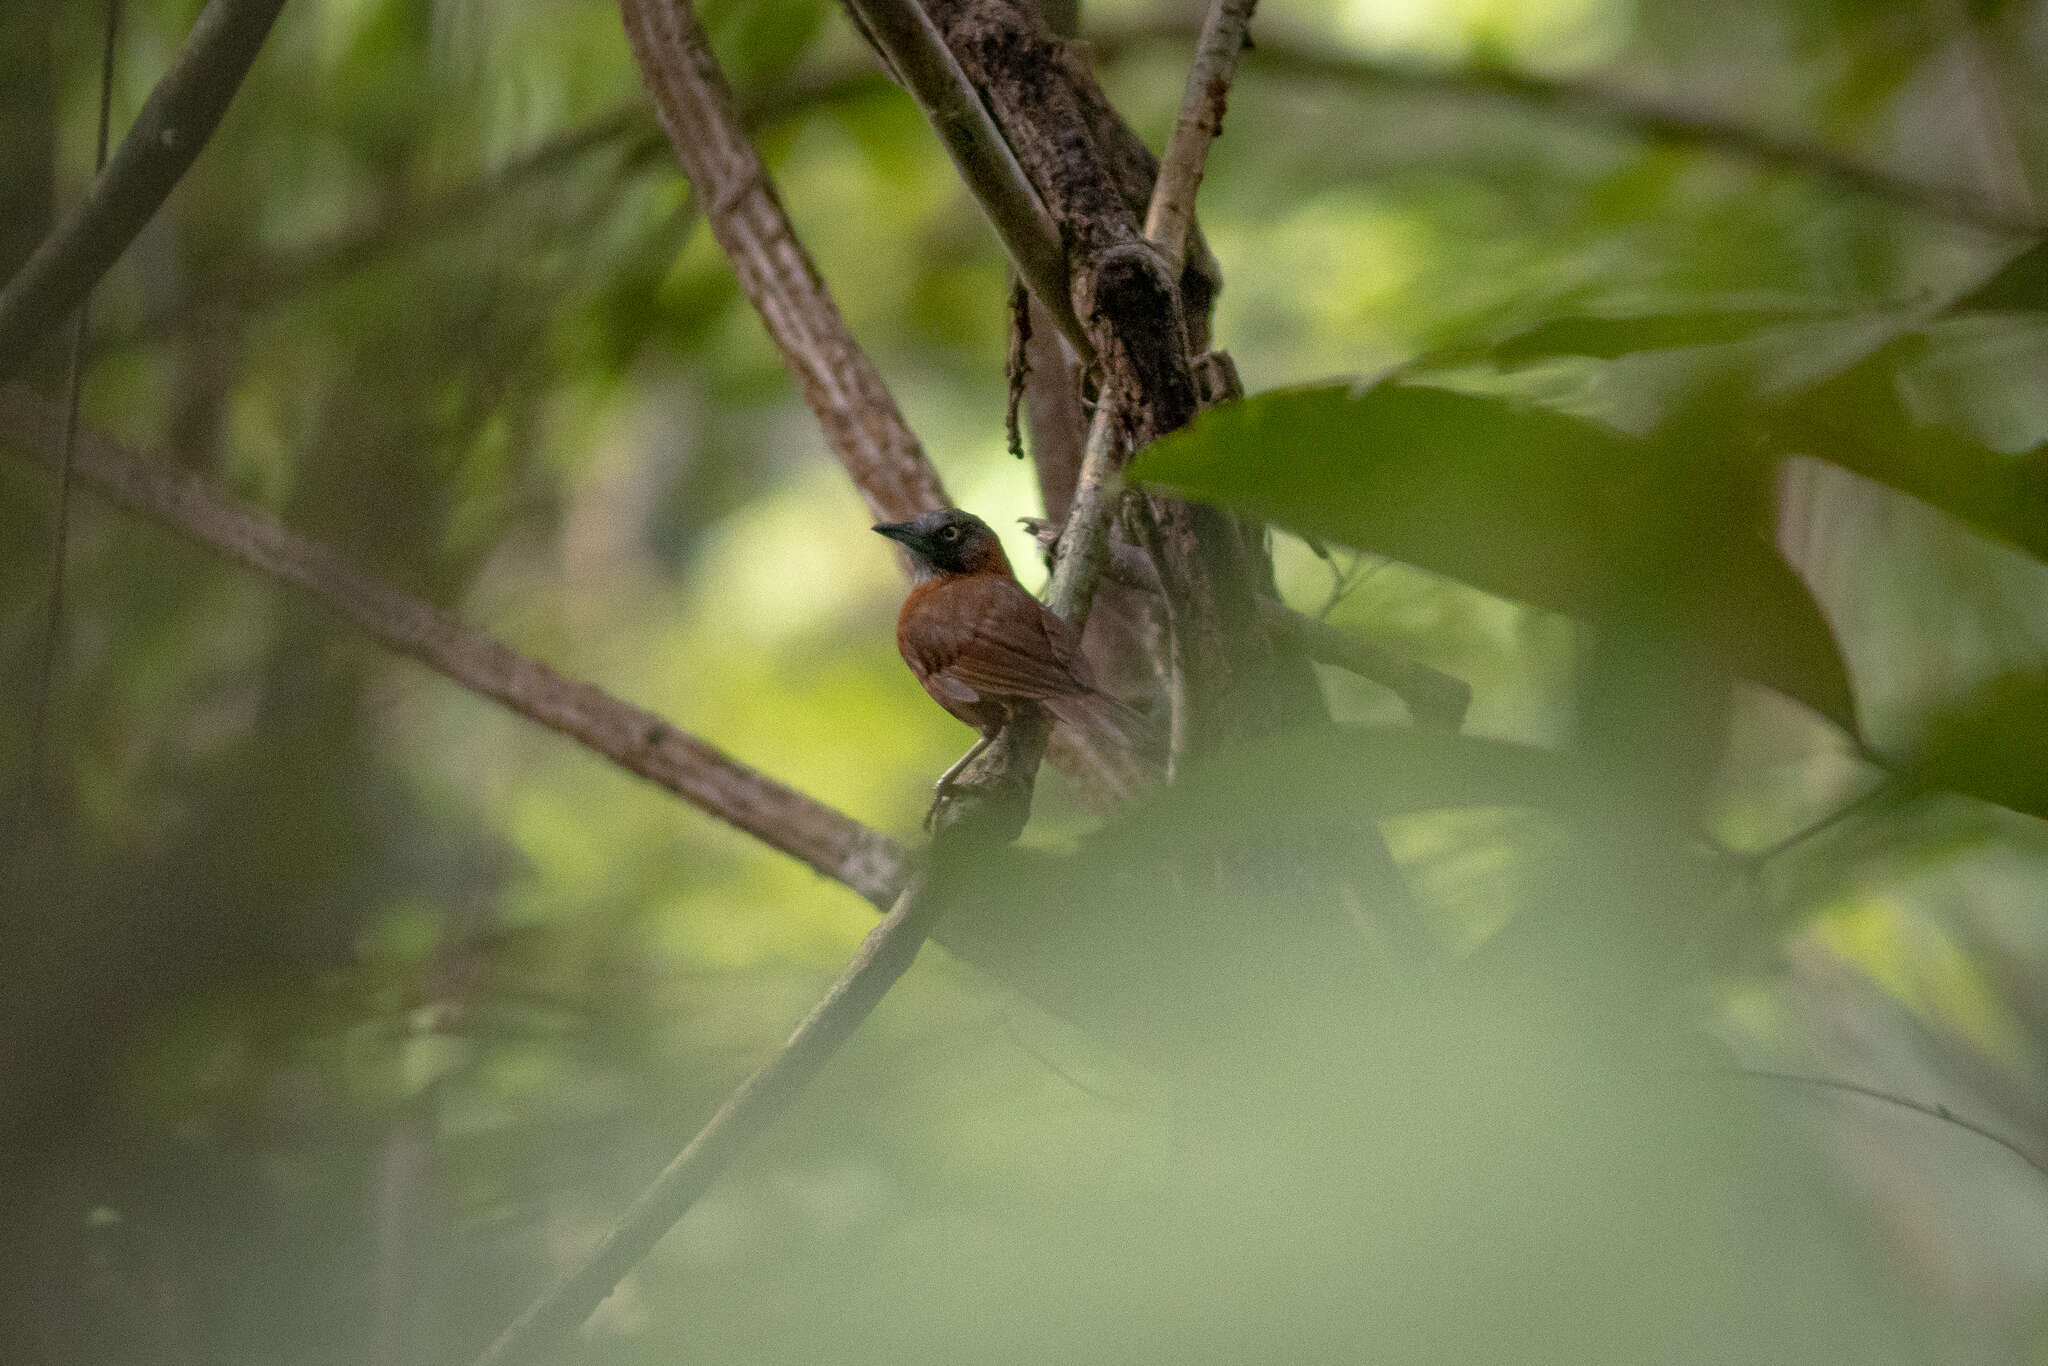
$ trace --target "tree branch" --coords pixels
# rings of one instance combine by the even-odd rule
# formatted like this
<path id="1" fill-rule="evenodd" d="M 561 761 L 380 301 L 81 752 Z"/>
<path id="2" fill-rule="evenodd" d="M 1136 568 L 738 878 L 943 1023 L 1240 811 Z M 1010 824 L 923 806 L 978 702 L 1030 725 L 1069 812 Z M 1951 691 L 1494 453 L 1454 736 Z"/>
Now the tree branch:
<path id="1" fill-rule="evenodd" d="M 876 44 L 934 127 L 959 173 L 1003 243 L 1020 274 L 1084 361 L 1093 358 L 1093 347 L 1074 312 L 1065 251 L 1052 220 L 982 102 L 918 0 L 844 0 L 871 41 Z"/>
<path id="2" fill-rule="evenodd" d="M 912 963 L 937 918 L 941 899 L 924 894 L 923 878 L 914 878 L 885 918 L 867 936 L 846 969 L 777 1054 L 748 1077 L 626 1211 L 576 1270 L 532 1302 L 475 1361 L 475 1366 L 505 1366 L 538 1358 L 573 1333 L 683 1216 L 736 1157 L 779 1117 L 865 1019 Z"/>
<path id="3" fill-rule="evenodd" d="M 210 137 L 258 53 L 285 0 L 210 0 L 176 57 L 147 100 L 105 171 L 98 177 L 88 198 L 44 241 L 0 294 L 0 381 L 16 374 L 37 345 L 80 301 L 152 217 Z"/>
<path id="4" fill-rule="evenodd" d="M 946 502 L 934 473 L 873 369 L 856 346 L 784 217 L 763 169 L 740 128 L 728 89 L 687 0 L 620 0 L 623 18 L 634 52 L 658 100 L 666 127 L 718 236 L 844 462 L 874 510 L 884 516 L 917 510 L 919 503 L 901 503 L 907 492 L 934 507 Z M 576 1271 L 534 1301 L 478 1359 L 477 1366 L 503 1366 L 548 1352 L 587 1317 L 677 1222 L 735 1157 L 781 1114 L 908 969 L 936 921 L 941 903 L 925 895 L 923 877 L 914 877 L 827 994 L 775 1056 L 749 1077 L 636 1200 Z"/>
<path id="5" fill-rule="evenodd" d="M 1264 32 L 1247 59 L 1251 72 L 1429 94 L 1501 99 L 1547 115 L 1597 126 L 1664 145 L 1737 157 L 1765 167 L 1807 175 L 1914 212 L 1936 215 L 2005 236 L 2036 236 L 2048 226 L 2038 215 L 2017 212 L 1965 187 L 1928 185 L 1804 139 L 1771 133 L 1729 119 L 1595 81 L 1547 77 L 1493 65 L 1434 66 L 1333 52 L 1328 44 L 1303 36 Z M 1108 28 L 1090 39 L 1103 62 L 1115 62 L 1137 47 L 1188 41 L 1194 27 L 1183 20 L 1162 20 Z"/>
<path id="6" fill-rule="evenodd" d="M 1256 0 L 1212 0 L 1205 17 L 1177 119 L 1153 191 L 1145 222 L 1145 237 L 1165 259 L 1170 275 L 1178 275 L 1208 150 L 1220 132 L 1226 98 Z M 1109 550 L 1110 528 L 1122 496 L 1121 447 L 1113 403 L 1099 405 L 1089 431 L 1071 513 L 1065 523 L 1060 554 L 1047 595 L 1048 606 L 1078 629 L 1084 625 Z"/>
<path id="7" fill-rule="evenodd" d="M 706 36 L 685 0 L 621 0 L 625 28 L 644 77 L 653 93 L 664 126 L 712 228 L 821 425 L 828 441 L 877 519 L 900 520 L 950 503 L 940 480 L 872 363 L 854 340 L 806 250 L 798 241 L 760 159 L 748 141 L 731 91 L 711 54 Z"/>
<path id="8" fill-rule="evenodd" d="M 659 717 L 555 671 L 366 574 L 332 549 L 279 525 L 261 513 L 227 500 L 188 474 L 138 456 L 102 433 L 81 430 L 74 466 L 76 477 L 115 503 L 292 585 L 352 622 L 378 641 L 517 714 L 564 735 L 883 907 L 891 904 L 906 877 L 907 855 L 895 842 L 820 802 L 761 775 Z M 62 421 L 61 409 L 20 384 L 0 385 L 0 439 L 48 464 L 47 435 Z"/>
<path id="9" fill-rule="evenodd" d="M 1102 385 L 1084 453 L 1083 474 L 1066 522 L 1067 545 L 1055 566 L 1046 606 L 1079 627 L 1085 625 L 1121 490 L 1115 474 L 1128 448 L 1190 421 L 1200 401 L 1190 363 L 1190 340 L 1177 283 L 1180 268 L 1148 241 L 1126 195 L 1118 124 L 1082 63 L 1044 25 L 1035 7 L 1010 0 L 934 0 L 930 11 L 951 49 L 980 89 L 1060 228 L 1075 278 L 1076 305 L 1098 353 Z M 1227 690 L 1237 646 L 1251 640 L 1265 650 L 1231 528 L 1212 510 L 1182 509 L 1170 539 L 1162 535 L 1161 571 L 1173 592 L 1175 658 L 1195 659 L 1200 683 L 1189 691 L 1210 704 Z M 966 791 L 1012 792 L 1034 772 L 1043 751 L 1043 727 L 1014 724 L 963 774 L 959 786 Z M 1249 6 L 1216 0 L 1206 24 L 1202 51 L 1236 54 Z M 1188 100 L 1221 100 L 1209 87 L 1220 68 L 1198 62 Z M 1201 157 L 1210 138 L 1183 139 L 1178 155 Z"/>

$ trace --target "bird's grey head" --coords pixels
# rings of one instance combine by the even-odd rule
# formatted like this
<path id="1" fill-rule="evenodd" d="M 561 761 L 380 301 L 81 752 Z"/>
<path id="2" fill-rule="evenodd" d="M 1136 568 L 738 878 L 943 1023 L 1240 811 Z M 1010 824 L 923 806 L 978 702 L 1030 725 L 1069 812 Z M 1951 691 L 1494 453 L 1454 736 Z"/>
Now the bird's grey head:
<path id="1" fill-rule="evenodd" d="M 996 533 L 978 517 L 956 507 L 930 511 L 906 522 L 877 524 L 873 530 L 906 546 L 921 578 L 937 575 L 958 575 L 994 572 L 1008 574 L 1011 568 Z"/>

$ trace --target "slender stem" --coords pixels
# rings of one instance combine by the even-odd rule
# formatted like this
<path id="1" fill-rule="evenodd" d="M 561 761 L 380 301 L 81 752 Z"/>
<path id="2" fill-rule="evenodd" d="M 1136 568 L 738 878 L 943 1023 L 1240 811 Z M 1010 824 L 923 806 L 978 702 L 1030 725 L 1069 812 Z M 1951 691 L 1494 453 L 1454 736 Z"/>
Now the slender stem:
<path id="1" fill-rule="evenodd" d="M 1772 862 L 1791 850 L 1853 818 L 1910 795 L 1911 784 L 1894 774 L 1889 774 L 1867 790 L 1806 825 L 1760 850 L 1742 855 L 1743 863 L 1754 869 Z"/>
<path id="2" fill-rule="evenodd" d="M 1121 437 L 1114 416 L 1114 401 L 1106 394 L 1099 402 L 1088 429 L 1079 476 L 1045 600 L 1048 608 L 1071 624 L 1078 633 L 1084 626 L 1109 553 L 1112 524 L 1123 493 Z"/>
<path id="3" fill-rule="evenodd" d="M 519 715 L 578 741 L 598 754 L 855 891 L 879 907 L 891 904 L 904 882 L 908 857 L 897 843 L 824 804 L 766 777 L 650 712 L 621 701 L 591 684 L 561 676 L 548 666 L 369 576 L 331 548 L 279 525 L 264 514 L 220 496 L 205 483 L 163 461 L 145 459 L 89 428 L 80 430 L 76 454 L 77 478 L 114 502 L 305 592 L 382 643 Z M 51 460 L 43 438 L 62 421 L 56 407 L 20 384 L 0 386 L 0 444 L 13 444 L 40 461 Z"/>
<path id="4" fill-rule="evenodd" d="M 1146 219 L 1145 234 L 1177 273 L 1183 254 L 1210 143 L 1220 135 L 1228 95 L 1256 0 L 1214 0 L 1205 20 L 1180 109 L 1164 155 Z"/>
<path id="5" fill-rule="evenodd" d="M 58 466 L 58 489 L 51 536 L 49 602 L 33 700 L 28 779 L 31 785 L 45 778 L 59 657 L 62 653 L 74 452 L 76 442 L 89 315 L 90 287 L 79 298 L 72 322 L 65 383 L 64 420 Z M 96 179 L 106 166 L 110 134 L 112 88 L 121 15 L 121 0 L 109 0 L 104 27 L 94 167 Z"/>
<path id="6" fill-rule="evenodd" d="M 2048 1160 L 2030 1151 L 2015 1140 L 1987 1125 L 1958 1114 L 1944 1104 L 1923 1101 L 1876 1087 L 1840 1079 L 1756 1068 L 1737 1068 L 1738 1074 L 1754 1079 L 1783 1083 L 1859 1096 L 1927 1116 L 1958 1127 L 1998 1145 L 2019 1158 L 2043 1176 L 2048 1176 Z"/>
<path id="7" fill-rule="evenodd" d="M 0 380 L 14 376 L 57 321 L 68 315 L 147 223 L 210 138 L 259 51 L 285 0 L 209 0 L 184 44 L 157 85 L 85 201 L 49 235 L 0 293 Z"/>
<path id="8" fill-rule="evenodd" d="M 1050 216 L 983 103 L 918 0 L 844 0 L 932 124 L 960 174 L 1024 279 L 1081 358 L 1092 359 L 1093 347 L 1074 312 L 1065 251 Z"/>
<path id="9" fill-rule="evenodd" d="M 1470 684 L 1314 617 L 1295 611 L 1273 598 L 1259 598 L 1260 617 L 1272 636 L 1292 643 L 1312 659 L 1341 668 L 1384 687 L 1396 694 L 1418 722 L 1454 731 L 1462 725 L 1472 698 Z"/>
<path id="10" fill-rule="evenodd" d="M 503 1366 L 535 1359 L 552 1350 L 581 1324 L 684 1215 L 734 1159 L 779 1117 L 873 1010 L 912 963 L 935 923 L 940 899 L 925 895 L 923 878 L 914 878 L 885 918 L 870 932 L 845 970 L 777 1054 L 748 1077 L 624 1213 L 576 1270 L 532 1302 L 475 1361 L 475 1366 Z"/>

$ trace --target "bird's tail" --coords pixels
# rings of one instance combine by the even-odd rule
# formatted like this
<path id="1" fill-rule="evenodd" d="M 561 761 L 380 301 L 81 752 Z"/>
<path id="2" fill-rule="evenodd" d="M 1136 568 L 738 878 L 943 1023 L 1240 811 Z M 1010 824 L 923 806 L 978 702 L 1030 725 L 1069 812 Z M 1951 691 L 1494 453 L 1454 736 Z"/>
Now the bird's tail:
<path id="1" fill-rule="evenodd" d="M 1093 691 L 1048 698 L 1044 705 L 1063 729 L 1064 742 L 1082 759 L 1090 773 L 1116 802 L 1128 800 L 1158 782 L 1164 774 L 1166 741 L 1164 728 L 1150 715 L 1108 694 Z"/>

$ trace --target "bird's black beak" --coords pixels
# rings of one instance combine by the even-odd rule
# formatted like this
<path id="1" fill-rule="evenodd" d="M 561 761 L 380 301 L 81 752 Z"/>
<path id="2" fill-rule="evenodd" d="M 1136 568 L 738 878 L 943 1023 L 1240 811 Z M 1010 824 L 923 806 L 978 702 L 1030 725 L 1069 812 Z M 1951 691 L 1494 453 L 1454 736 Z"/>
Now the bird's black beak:
<path id="1" fill-rule="evenodd" d="M 914 548 L 918 546 L 921 540 L 914 523 L 909 522 L 875 524 L 871 529 L 876 533 Z"/>

